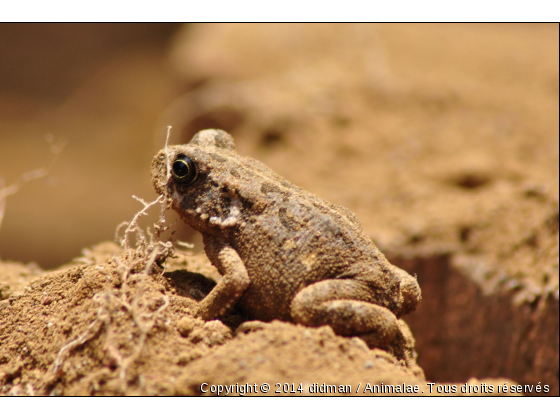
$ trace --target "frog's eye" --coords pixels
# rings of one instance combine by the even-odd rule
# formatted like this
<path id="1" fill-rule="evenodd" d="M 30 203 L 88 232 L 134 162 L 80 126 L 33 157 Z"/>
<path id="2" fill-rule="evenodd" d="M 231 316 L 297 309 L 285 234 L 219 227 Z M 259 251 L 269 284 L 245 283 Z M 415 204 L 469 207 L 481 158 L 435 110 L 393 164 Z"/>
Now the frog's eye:
<path id="1" fill-rule="evenodd" d="M 172 175 L 178 182 L 186 184 L 190 184 L 195 180 L 197 176 L 197 172 L 196 167 L 193 160 L 183 155 L 179 155 L 175 160 L 172 165 Z"/>

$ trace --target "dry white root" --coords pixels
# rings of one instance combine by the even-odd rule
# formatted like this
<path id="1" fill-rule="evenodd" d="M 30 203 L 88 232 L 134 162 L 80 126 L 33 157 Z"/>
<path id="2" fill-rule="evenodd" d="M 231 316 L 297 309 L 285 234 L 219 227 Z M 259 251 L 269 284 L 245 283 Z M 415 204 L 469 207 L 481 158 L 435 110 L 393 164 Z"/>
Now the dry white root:
<path id="1" fill-rule="evenodd" d="M 132 379 L 139 379 L 140 387 L 144 387 L 141 378 L 129 378 L 130 367 L 140 358 L 150 331 L 168 306 L 169 300 L 168 295 L 150 290 L 148 280 L 154 270 L 161 271 L 160 265 L 173 254 L 174 248 L 171 241 L 164 242 L 160 240 L 162 233 L 168 229 L 165 225 L 165 211 L 170 208 L 169 199 L 161 195 L 151 202 L 132 196 L 144 206 L 133 217 L 131 221 L 122 223 L 117 227 L 116 240 L 124 250 L 122 254 L 111 259 L 115 269 L 105 273 L 107 266 L 96 267 L 110 278 L 118 275 L 118 287 L 112 287 L 96 294 L 93 299 L 99 305 L 95 318 L 79 336 L 61 348 L 54 363 L 54 373 L 63 367 L 64 361 L 73 350 L 96 337 L 104 331 L 106 332 L 104 343 L 105 348 L 116 365 L 121 391 L 125 392 Z M 116 345 L 115 328 L 111 327 L 116 317 L 123 317 L 123 308 L 125 316 L 130 317 L 138 331 L 131 350 L 125 353 Z M 154 225 L 154 234 L 148 229 L 144 230 L 139 224 L 140 219 L 148 214 L 148 210 L 157 204 L 161 206 L 158 220 Z M 171 127 L 168 128 L 165 146 L 167 149 Z M 168 176 L 171 174 L 168 161 Z M 135 245 L 131 244 L 135 235 Z"/>

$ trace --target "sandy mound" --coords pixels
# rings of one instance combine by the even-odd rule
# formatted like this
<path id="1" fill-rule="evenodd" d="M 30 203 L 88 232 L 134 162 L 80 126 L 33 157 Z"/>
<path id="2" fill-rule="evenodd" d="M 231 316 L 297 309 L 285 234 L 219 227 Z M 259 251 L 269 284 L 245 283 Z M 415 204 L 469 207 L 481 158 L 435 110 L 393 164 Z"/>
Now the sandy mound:
<path id="1" fill-rule="evenodd" d="M 79 259 L 54 272 L 19 263 L 0 261 L 0 394 L 166 394 L 201 394 L 200 383 L 228 385 L 269 382 L 273 393 L 276 383 L 302 383 L 307 393 L 313 384 L 351 385 L 354 394 L 358 384 L 418 384 L 418 393 L 440 395 L 426 383 L 449 384 L 462 384 L 498 386 L 516 381 L 524 394 L 543 394 L 535 385 L 548 386 L 548 395 L 559 395 L 559 166 L 558 25 L 189 25 L 167 38 L 172 29 L 159 28 L 158 44 L 144 45 L 156 29 L 140 26 L 132 47 L 96 55 L 97 72 L 85 81 L 74 80 L 75 90 L 52 98 L 15 92 L 0 94 L 1 134 L 2 175 L 10 182 L 25 171 L 18 157 L 23 154 L 27 162 L 43 162 L 45 150 L 36 146 L 23 153 L 19 147 L 23 140 L 42 139 L 46 130 L 75 141 L 59 159 L 52 188 L 39 183 L 10 198 L 0 236 L 0 249 L 6 258 L 54 267 L 78 254 L 79 249 L 111 237 L 117 224 L 138 209 L 130 194 L 150 197 L 149 163 L 162 144 L 166 125 L 173 125 L 172 142 L 184 143 L 201 128 L 222 128 L 234 135 L 239 153 L 261 160 L 282 176 L 332 202 L 349 208 L 392 263 L 418 276 L 424 298 L 416 312 L 406 317 L 415 339 L 419 369 L 382 350 L 367 350 L 358 339 L 338 337 L 328 328 L 310 329 L 276 321 L 259 330 L 235 334 L 245 317 L 239 311 L 224 319 L 203 323 L 191 316 L 196 303 L 208 293 L 218 276 L 202 255 L 166 259 L 165 271 L 144 254 L 133 254 L 107 242 L 92 248 Z M 199 238 L 177 224 L 180 239 L 198 242 Z"/>
<path id="2" fill-rule="evenodd" d="M 336 336 L 330 327 L 309 328 L 276 321 L 254 331 L 234 332 L 246 318 L 237 311 L 222 320 L 205 322 L 192 316 L 197 302 L 209 292 L 215 283 L 211 278 L 185 269 L 211 274 L 215 272 L 203 256 L 185 256 L 170 260 L 166 272 L 155 263 L 146 271 L 146 254 L 129 251 L 124 253 L 116 244 L 106 243 L 86 251 L 88 262 L 46 274 L 30 282 L 25 289 L 0 302 L 0 388 L 3 395 L 189 395 L 242 394 L 262 395 L 287 394 L 353 394 L 362 395 L 398 393 L 440 395 L 445 391 L 437 392 L 438 383 L 431 389 L 418 366 L 409 366 L 385 351 L 377 349 L 370 350 L 361 339 Z M 508 380 L 470 380 L 469 384 L 498 384 L 502 385 Z M 375 385 L 399 385 L 398 390 L 385 388 L 375 389 Z M 168 251 L 161 251 L 155 259 L 164 259 Z M 266 393 L 261 387 L 264 383 L 271 387 Z"/>

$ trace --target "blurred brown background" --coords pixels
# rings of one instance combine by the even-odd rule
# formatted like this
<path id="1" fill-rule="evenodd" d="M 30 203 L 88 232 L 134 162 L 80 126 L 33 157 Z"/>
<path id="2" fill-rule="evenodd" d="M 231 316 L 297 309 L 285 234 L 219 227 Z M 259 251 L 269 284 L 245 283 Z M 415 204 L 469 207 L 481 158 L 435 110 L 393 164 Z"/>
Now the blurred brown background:
<path id="1" fill-rule="evenodd" d="M 1 24 L 0 29 L 0 174 L 9 184 L 26 172 L 41 166 L 50 158 L 46 135 L 67 144 L 48 177 L 25 185 L 17 194 L 8 198 L 5 218 L 0 233 L 0 254 L 2 258 L 23 261 L 36 261 L 42 266 L 51 268 L 61 264 L 80 254 L 81 248 L 113 237 L 117 223 L 130 219 L 140 206 L 131 197 L 132 193 L 147 198 L 153 197 L 149 176 L 150 157 L 160 148 L 154 142 L 154 129 L 158 116 L 174 95 L 172 79 L 166 61 L 169 40 L 178 25 L 141 24 Z"/>
<path id="2" fill-rule="evenodd" d="M 82 248 L 113 238 L 116 226 L 142 208 L 131 196 L 154 199 L 149 172 L 152 156 L 164 145 L 166 125 L 173 125 L 172 143 L 186 143 L 199 129 L 217 127 L 233 133 L 239 153 L 257 158 L 291 181 L 356 213 L 364 228 L 391 261 L 418 276 L 424 297 L 416 312 L 407 318 L 416 338 L 419 362 L 430 380 L 465 381 L 472 377 L 505 377 L 525 383 L 549 383 L 553 394 L 558 395 L 559 205 L 559 24 L 213 24 L 179 25 L 141 24 L 0 24 L 0 175 L 9 183 L 50 159 L 46 136 L 68 143 L 49 176 L 26 185 L 9 199 L 0 235 L 0 257 L 55 267 L 79 255 Z M 178 222 L 178 238 L 199 243 L 198 237 Z"/>
<path id="3" fill-rule="evenodd" d="M 9 184 L 24 173 L 42 165 L 49 156 L 46 135 L 68 144 L 48 177 L 25 185 L 17 194 L 8 198 L 5 218 L 0 231 L 0 254 L 3 259 L 34 261 L 49 269 L 79 255 L 81 248 L 112 238 L 119 222 L 130 219 L 140 206 L 130 195 L 154 199 L 149 177 L 150 158 L 163 146 L 166 125 L 173 124 L 172 143 L 185 142 L 200 128 L 219 127 L 232 131 L 241 153 L 260 159 L 292 181 L 356 212 L 366 229 L 385 250 L 415 246 L 451 250 L 466 246 L 483 248 L 497 232 L 485 228 L 493 218 L 513 220 L 499 229 L 516 231 L 517 219 L 546 212 L 527 206 L 512 210 L 511 205 L 523 189 L 558 196 L 558 25 L 250 25 L 226 24 L 182 26 L 161 24 L 1 24 L 0 29 L 0 174 Z"/>

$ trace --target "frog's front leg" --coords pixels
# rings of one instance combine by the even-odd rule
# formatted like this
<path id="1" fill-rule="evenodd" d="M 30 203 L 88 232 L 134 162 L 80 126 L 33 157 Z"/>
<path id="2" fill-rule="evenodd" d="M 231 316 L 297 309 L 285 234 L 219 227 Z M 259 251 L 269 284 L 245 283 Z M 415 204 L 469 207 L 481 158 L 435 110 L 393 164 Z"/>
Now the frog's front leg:
<path id="1" fill-rule="evenodd" d="M 342 279 L 336 280 L 331 279 L 318 282 L 308 286 L 296 294 L 291 306 L 291 315 L 295 322 L 303 325 L 316 327 L 329 324 L 337 334 L 347 336 L 357 335 L 364 339 L 369 347 L 383 347 L 389 344 L 393 339 L 398 330 L 397 318 L 391 311 L 372 302 L 371 295 L 364 284 L 357 280 Z"/>
<path id="2" fill-rule="evenodd" d="M 245 267 L 238 253 L 229 245 L 223 242 L 217 241 L 205 236 L 204 239 L 205 250 L 210 260 L 216 267 L 222 276 L 222 278 L 212 290 L 199 304 L 197 315 L 205 320 L 209 320 L 218 318 L 228 313 L 238 301 L 250 284 L 250 280 Z"/>

